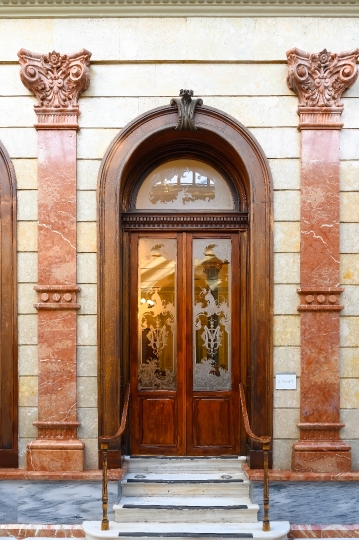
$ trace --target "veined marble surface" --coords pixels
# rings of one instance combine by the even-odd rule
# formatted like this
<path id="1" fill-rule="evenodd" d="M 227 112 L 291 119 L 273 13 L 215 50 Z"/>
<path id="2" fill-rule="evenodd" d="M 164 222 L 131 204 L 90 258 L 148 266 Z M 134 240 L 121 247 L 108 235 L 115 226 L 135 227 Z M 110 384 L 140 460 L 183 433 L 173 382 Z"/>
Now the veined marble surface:
<path id="1" fill-rule="evenodd" d="M 102 487 L 100 482 L 54 482 L 0 481 L 0 523 L 15 523 L 64 524 L 79 524 L 86 520 L 102 520 Z M 112 507 L 118 500 L 118 482 L 109 482 L 108 486 L 109 504 L 109 519 L 114 520 Z"/>
<path id="2" fill-rule="evenodd" d="M 349 525 L 358 522 L 359 494 L 359 482 L 270 482 L 270 511 L 269 516 L 271 520 L 287 520 L 292 524 L 319 524 L 323 525 L 336 524 Z M 260 506 L 258 517 L 259 521 L 263 519 L 263 483 L 253 482 L 252 487 L 252 501 Z"/>

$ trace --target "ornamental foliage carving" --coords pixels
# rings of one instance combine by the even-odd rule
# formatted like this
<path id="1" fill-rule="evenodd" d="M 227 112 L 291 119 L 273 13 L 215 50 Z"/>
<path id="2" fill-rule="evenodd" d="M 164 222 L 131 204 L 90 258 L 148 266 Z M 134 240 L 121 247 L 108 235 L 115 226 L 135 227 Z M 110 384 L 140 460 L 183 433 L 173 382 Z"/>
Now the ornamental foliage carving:
<path id="1" fill-rule="evenodd" d="M 89 71 L 88 67 L 90 63 L 91 53 L 85 49 L 83 49 L 77 53 L 69 55 L 61 54 L 54 51 L 44 55 L 21 49 L 18 54 L 21 67 L 20 76 L 24 86 L 34 93 L 38 101 L 38 106 L 45 108 L 72 108 L 77 107 L 78 101 L 80 94 L 88 88 L 90 82 Z"/>
<path id="2" fill-rule="evenodd" d="M 318 54 L 311 54 L 294 48 L 286 53 L 288 59 L 289 73 L 287 79 L 289 88 L 295 92 L 299 99 L 299 107 L 342 107 L 340 99 L 344 91 L 354 83 L 358 76 L 358 71 L 356 65 L 356 61 L 359 55 L 359 49 L 356 49 L 338 54 L 329 52 L 325 49 Z"/>
<path id="3" fill-rule="evenodd" d="M 180 89 L 180 98 L 172 98 L 170 102 L 171 107 L 177 105 L 179 117 L 178 123 L 175 129 L 178 130 L 197 130 L 195 123 L 194 115 L 196 107 L 203 105 L 203 100 L 199 98 L 192 99 L 193 94 L 193 90 Z"/>

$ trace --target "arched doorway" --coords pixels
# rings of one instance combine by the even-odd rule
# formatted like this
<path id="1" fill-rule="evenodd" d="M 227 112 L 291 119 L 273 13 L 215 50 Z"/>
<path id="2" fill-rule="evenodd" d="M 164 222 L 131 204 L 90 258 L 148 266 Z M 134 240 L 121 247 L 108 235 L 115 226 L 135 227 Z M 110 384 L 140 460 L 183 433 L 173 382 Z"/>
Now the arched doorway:
<path id="1" fill-rule="evenodd" d="M 246 438 L 240 426 L 237 391 L 239 380 L 246 386 L 253 429 L 262 434 L 272 432 L 271 330 L 272 318 L 272 247 L 271 184 L 269 168 L 260 146 L 243 126 L 224 113 L 208 107 L 201 107 L 196 112 L 197 131 L 176 131 L 178 112 L 174 107 L 160 107 L 139 117 L 123 130 L 111 145 L 104 158 L 99 176 L 98 204 L 99 214 L 99 434 L 114 433 L 117 429 L 123 386 L 131 376 L 132 392 L 131 450 L 136 453 L 191 454 L 245 453 Z M 146 198 L 145 184 L 155 171 L 183 160 L 187 163 L 199 163 L 215 171 L 231 194 L 233 207 L 229 208 L 204 206 L 196 209 L 147 208 L 137 204 L 139 196 Z M 154 249 L 157 260 L 170 261 L 164 257 L 165 244 L 176 246 L 176 256 L 171 262 L 177 269 L 168 273 L 167 282 L 172 280 L 172 300 L 177 294 L 176 307 L 177 327 L 171 346 L 176 342 L 176 368 L 167 350 L 166 358 L 160 358 L 158 339 L 161 331 L 169 335 L 170 327 L 161 325 L 149 308 L 148 300 L 158 307 L 160 301 L 152 296 L 160 286 L 164 292 L 164 283 L 157 282 L 141 288 L 141 280 L 148 270 L 141 270 L 139 251 L 147 250 L 147 260 Z M 218 323 L 224 313 L 212 317 L 205 310 L 208 292 L 217 288 L 217 304 L 227 296 L 231 314 L 231 336 Z M 216 382 L 230 372 L 231 381 L 226 388 L 196 389 L 195 372 L 198 368 L 213 372 L 206 375 Z M 202 266 L 207 262 L 220 268 L 221 276 L 207 275 Z M 222 332 L 222 352 L 208 345 L 209 341 L 215 342 L 216 332 Z M 140 330 L 137 321 L 141 299 L 147 311 Z M 166 378 L 176 378 L 175 388 L 158 388 Z M 207 332 L 207 347 L 200 352 L 197 340 Z M 157 379 L 154 389 L 142 386 L 146 377 Z M 227 245 L 227 256 L 220 259 L 218 244 Z M 109 456 L 115 466 L 119 453 L 114 446 Z M 202 314 L 195 319 L 195 303 L 202 305 Z M 201 271 L 196 292 L 196 259 Z M 227 281 L 227 292 L 218 289 L 218 283 Z M 174 303 L 167 294 L 166 306 Z M 211 179 L 200 170 L 200 177 Z M 202 249 L 201 257 L 194 252 Z"/>

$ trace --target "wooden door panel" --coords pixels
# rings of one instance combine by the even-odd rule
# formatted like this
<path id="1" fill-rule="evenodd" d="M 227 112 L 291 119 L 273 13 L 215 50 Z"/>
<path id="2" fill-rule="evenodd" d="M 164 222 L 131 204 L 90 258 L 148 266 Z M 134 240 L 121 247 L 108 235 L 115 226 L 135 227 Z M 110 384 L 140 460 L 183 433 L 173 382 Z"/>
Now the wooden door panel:
<path id="1" fill-rule="evenodd" d="M 226 397 L 212 397 L 207 398 L 199 397 L 193 397 L 193 408 L 192 423 L 193 443 L 194 447 L 206 447 L 210 446 L 219 447 L 232 447 L 233 437 L 231 405 L 230 396 Z"/>
<path id="2" fill-rule="evenodd" d="M 163 446 L 176 447 L 178 443 L 178 412 L 176 396 L 140 396 L 139 397 L 140 404 L 141 434 L 141 438 L 139 442 L 140 446 Z"/>

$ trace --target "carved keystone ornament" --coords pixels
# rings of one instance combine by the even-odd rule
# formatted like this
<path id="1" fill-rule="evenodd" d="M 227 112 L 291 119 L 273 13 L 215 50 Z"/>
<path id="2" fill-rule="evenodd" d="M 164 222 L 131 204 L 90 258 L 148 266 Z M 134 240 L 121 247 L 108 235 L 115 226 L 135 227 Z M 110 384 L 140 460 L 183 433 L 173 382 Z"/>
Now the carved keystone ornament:
<path id="1" fill-rule="evenodd" d="M 358 74 L 356 63 L 359 53 L 359 48 L 338 54 L 329 52 L 325 49 L 319 53 L 311 54 L 296 48 L 287 51 L 289 73 L 287 79 L 288 87 L 297 94 L 299 101 L 298 113 L 300 117 L 300 128 L 311 129 L 340 129 L 344 125 L 338 121 L 343 110 L 343 106 L 340 99 L 345 90 L 349 88 L 356 81 Z"/>
<path id="2" fill-rule="evenodd" d="M 90 81 L 89 68 L 91 53 L 85 49 L 71 55 L 61 54 L 54 51 L 44 55 L 21 49 L 18 54 L 21 67 L 20 76 L 24 86 L 34 93 L 38 101 L 38 105 L 34 107 L 40 123 L 36 127 L 41 128 L 44 123 L 49 130 L 49 124 L 55 124 L 57 129 L 64 129 L 77 128 L 78 100 L 80 94 L 88 88 Z"/>
<path id="3" fill-rule="evenodd" d="M 178 130 L 197 130 L 195 123 L 194 115 L 196 107 L 203 105 L 203 101 L 200 97 L 192 100 L 193 90 L 180 89 L 180 98 L 172 98 L 170 102 L 171 107 L 177 105 L 179 117 L 178 123 L 175 129 Z"/>

